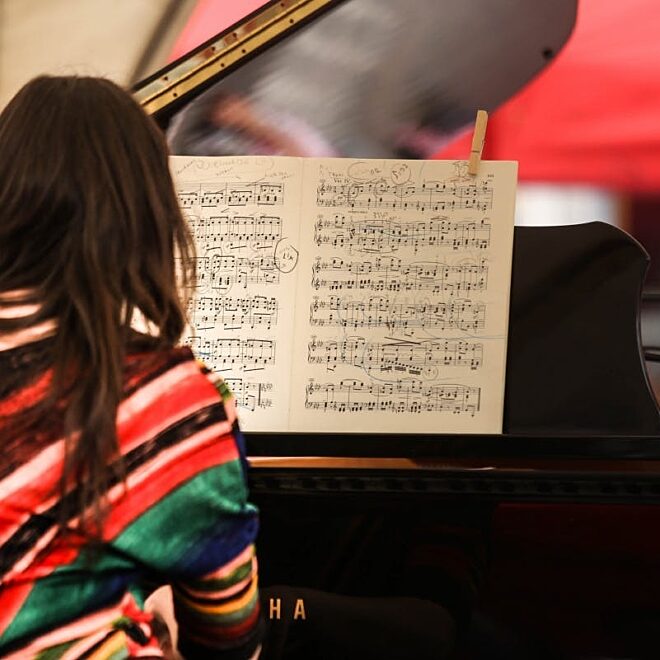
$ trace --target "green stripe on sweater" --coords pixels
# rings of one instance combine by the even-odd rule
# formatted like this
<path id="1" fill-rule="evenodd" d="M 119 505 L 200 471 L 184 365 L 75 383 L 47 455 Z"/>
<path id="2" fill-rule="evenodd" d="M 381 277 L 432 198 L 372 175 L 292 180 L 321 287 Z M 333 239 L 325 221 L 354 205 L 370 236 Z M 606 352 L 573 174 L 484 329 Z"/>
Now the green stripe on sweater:
<path id="1" fill-rule="evenodd" d="M 221 534 L 223 523 L 228 526 L 236 516 L 251 517 L 257 510 L 247 502 L 247 493 L 239 460 L 234 460 L 200 473 L 170 493 L 129 525 L 111 544 L 139 561 L 132 566 L 128 559 L 102 553 L 91 566 L 88 557 L 82 556 L 69 565 L 58 568 L 51 575 L 36 582 L 25 603 L 0 639 L 0 646 L 28 635 L 32 637 L 36 634 L 90 613 L 91 604 L 97 602 L 107 589 L 109 580 L 115 575 L 140 568 L 141 562 L 173 581 L 189 577 L 182 566 L 188 553 L 207 540 L 210 531 Z"/>

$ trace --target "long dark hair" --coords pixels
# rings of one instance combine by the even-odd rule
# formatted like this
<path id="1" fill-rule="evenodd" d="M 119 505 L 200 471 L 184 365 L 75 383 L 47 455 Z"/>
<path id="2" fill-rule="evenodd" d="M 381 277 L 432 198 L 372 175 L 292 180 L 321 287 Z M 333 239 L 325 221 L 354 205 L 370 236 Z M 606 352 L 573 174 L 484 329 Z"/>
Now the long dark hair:
<path id="1" fill-rule="evenodd" d="M 179 209 L 168 167 L 167 149 L 161 131 L 127 92 L 108 80 L 84 77 L 38 77 L 23 87 L 0 115 L 0 294 L 22 290 L 19 302 L 39 305 L 38 311 L 21 319 L 0 319 L 0 335 L 55 318 L 58 327 L 49 351 L 53 377 L 48 396 L 14 420 L 14 428 L 24 430 L 60 405 L 66 452 L 61 489 L 77 484 L 74 509 L 96 523 L 102 522 L 104 495 L 112 478 L 108 465 L 119 458 L 115 413 L 122 398 L 124 358 L 131 338 L 133 314 L 141 314 L 151 329 L 149 342 L 152 348 L 169 348 L 178 341 L 185 326 L 185 301 L 181 297 L 194 280 L 194 250 L 191 236 Z"/>

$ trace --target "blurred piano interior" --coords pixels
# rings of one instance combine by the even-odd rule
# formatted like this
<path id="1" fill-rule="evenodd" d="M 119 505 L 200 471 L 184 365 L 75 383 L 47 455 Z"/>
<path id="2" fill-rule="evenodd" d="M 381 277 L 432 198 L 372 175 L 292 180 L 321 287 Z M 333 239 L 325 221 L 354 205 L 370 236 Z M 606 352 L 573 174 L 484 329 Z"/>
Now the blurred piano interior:
<path id="1" fill-rule="evenodd" d="M 640 337 L 640 298 L 649 259 L 643 248 L 626 233 L 600 222 L 568 227 L 517 227 L 515 233 L 504 423 L 502 436 L 395 435 L 247 434 L 252 497 L 261 509 L 260 569 L 262 585 L 293 585 L 358 596 L 413 596 L 437 602 L 451 610 L 459 625 L 463 657 L 658 657 L 645 651 L 660 631 L 660 612 L 655 595 L 660 589 L 660 416 L 648 379 Z M 206 155 L 266 153 L 379 157 L 427 157 L 473 117 L 477 108 L 495 108 L 541 70 L 568 38 L 575 20 L 576 0 L 549 3 L 415 0 L 289 0 L 270 3 L 134 87 L 138 99 L 168 133 L 174 153 Z"/>

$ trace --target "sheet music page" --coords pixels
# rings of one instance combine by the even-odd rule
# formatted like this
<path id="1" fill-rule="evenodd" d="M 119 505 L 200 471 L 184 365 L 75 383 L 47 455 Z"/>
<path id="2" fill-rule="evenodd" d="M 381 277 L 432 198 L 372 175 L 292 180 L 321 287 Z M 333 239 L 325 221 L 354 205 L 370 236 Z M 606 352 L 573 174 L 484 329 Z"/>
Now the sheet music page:
<path id="1" fill-rule="evenodd" d="M 223 377 L 237 398 L 242 429 L 252 431 L 282 431 L 287 430 L 293 341 L 293 319 L 298 259 L 298 243 L 302 161 L 296 158 L 244 157 L 192 157 L 172 156 L 171 167 L 181 206 L 194 235 L 197 248 L 197 285 L 190 314 L 191 330 L 185 341 L 208 366 Z"/>
<path id="2" fill-rule="evenodd" d="M 468 175 L 466 162 L 327 159 L 306 159 L 303 177 L 303 195 L 294 366 L 292 375 L 291 430 L 316 432 L 501 433 L 502 423 L 517 163 L 482 161 L 477 178 Z"/>

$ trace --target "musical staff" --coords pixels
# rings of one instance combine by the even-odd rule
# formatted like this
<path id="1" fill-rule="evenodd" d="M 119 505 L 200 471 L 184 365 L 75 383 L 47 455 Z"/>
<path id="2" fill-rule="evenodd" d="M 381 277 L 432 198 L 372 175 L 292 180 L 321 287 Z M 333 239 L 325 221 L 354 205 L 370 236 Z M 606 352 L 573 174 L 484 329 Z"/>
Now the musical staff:
<path id="1" fill-rule="evenodd" d="M 373 412 L 385 412 L 418 414 L 425 412 L 448 412 L 473 416 L 480 410 L 481 388 L 456 384 L 440 385 L 426 385 L 420 381 L 399 381 L 395 383 L 378 384 L 348 379 L 335 383 L 319 384 L 312 380 L 306 387 L 305 407 L 316 411 L 342 413 Z"/>
<path id="2" fill-rule="evenodd" d="M 278 313 L 278 302 L 277 298 L 256 295 L 242 298 L 202 296 L 194 301 L 190 311 L 192 325 L 197 332 L 213 329 L 220 326 L 225 330 L 238 330 L 246 328 L 253 329 L 257 327 L 264 327 L 269 330 L 277 323 Z"/>
<path id="3" fill-rule="evenodd" d="M 355 337 L 342 340 L 323 340 L 313 337 L 308 346 L 308 363 L 325 365 L 328 370 L 332 371 L 339 365 L 348 365 L 364 369 L 367 373 L 376 372 L 380 375 L 406 373 L 414 376 L 427 375 L 437 377 L 437 367 L 465 367 L 475 371 L 481 366 L 483 358 L 483 344 L 459 340 L 429 340 L 414 342 L 404 340 L 385 343 L 369 341 L 363 337 Z"/>
<path id="4" fill-rule="evenodd" d="M 188 187 L 179 190 L 178 195 L 180 206 L 184 209 L 189 209 L 198 206 L 205 208 L 215 208 L 224 206 L 233 207 L 244 207 L 249 205 L 264 206 L 282 205 L 284 201 L 284 184 L 272 183 L 227 183 L 211 187 L 200 186 L 195 189 Z"/>
<path id="5" fill-rule="evenodd" d="M 516 164 L 482 161 L 478 175 L 469 176 L 466 161 L 417 161 L 407 160 L 234 156 L 217 158 L 173 157 L 172 170 L 181 203 L 196 245 L 196 280 L 188 310 L 189 344 L 201 360 L 224 377 L 239 406 L 241 425 L 249 431 L 265 432 L 496 433 L 501 431 Z"/>
<path id="6" fill-rule="evenodd" d="M 242 378 L 225 378 L 225 382 L 236 398 L 237 404 L 240 408 L 253 412 L 259 409 L 267 409 L 272 407 L 273 401 L 270 395 L 273 389 L 273 383 L 261 381 L 247 381 Z"/>
<path id="7" fill-rule="evenodd" d="M 317 257 L 313 266 L 311 284 L 317 290 L 324 288 L 331 290 L 357 290 L 398 292 L 425 291 L 433 293 L 466 294 L 473 291 L 482 291 L 486 289 L 488 280 L 488 262 L 484 259 L 452 265 L 437 260 L 433 261 L 406 262 L 396 258 L 377 258 L 373 261 L 353 260 L 346 261 L 340 258 L 334 258 L 327 260 Z"/>
<path id="8" fill-rule="evenodd" d="M 273 255 L 267 255 L 256 257 L 242 257 L 229 255 L 213 254 L 211 256 L 197 257 L 196 262 L 198 276 L 196 287 L 200 292 L 213 291 L 222 294 L 229 292 L 234 285 L 247 289 L 251 285 L 277 285 L 280 281 L 280 271 Z"/>
<path id="9" fill-rule="evenodd" d="M 275 341 L 263 339 L 212 338 L 204 336 L 192 336 L 185 341 L 211 369 L 219 371 L 250 371 L 261 370 L 265 367 L 274 363 L 275 357 Z"/>
<path id="10" fill-rule="evenodd" d="M 374 209 L 425 212 L 468 210 L 485 211 L 492 208 L 493 200 L 492 184 L 487 180 L 479 184 L 463 182 L 424 182 L 420 184 L 390 184 L 385 181 L 373 183 L 359 183 L 355 182 L 336 184 L 321 182 L 317 189 L 317 205 L 321 207 L 338 207 L 370 210 Z"/>
<path id="11" fill-rule="evenodd" d="M 383 219 L 362 219 L 336 213 L 332 219 L 320 216 L 315 224 L 314 242 L 318 246 L 328 247 L 353 252 L 385 254 L 396 252 L 402 248 L 412 248 L 416 254 L 422 248 L 441 248 L 448 247 L 455 251 L 469 248 L 485 250 L 490 246 L 491 225 L 484 220 L 478 221 L 451 221 L 445 218 L 433 218 L 427 221 L 398 221 Z"/>
<path id="12" fill-rule="evenodd" d="M 196 241 L 205 245 L 206 249 L 215 248 L 221 246 L 227 249 L 235 249 L 249 245 L 254 248 L 273 248 L 276 242 L 282 238 L 282 221 L 280 217 L 263 215 L 253 216 L 238 216 L 222 215 L 203 218 L 189 216 L 188 223 Z"/>
<path id="13" fill-rule="evenodd" d="M 449 302 L 394 302 L 384 297 L 371 297 L 364 301 L 346 300 L 336 296 L 330 296 L 327 300 L 315 298 L 310 306 L 309 322 L 311 326 L 320 327 L 365 328 L 385 328 L 390 331 L 403 331 L 414 328 L 425 328 L 441 330 L 460 330 L 471 333 L 485 328 L 486 314 L 485 304 L 466 299 Z"/>

